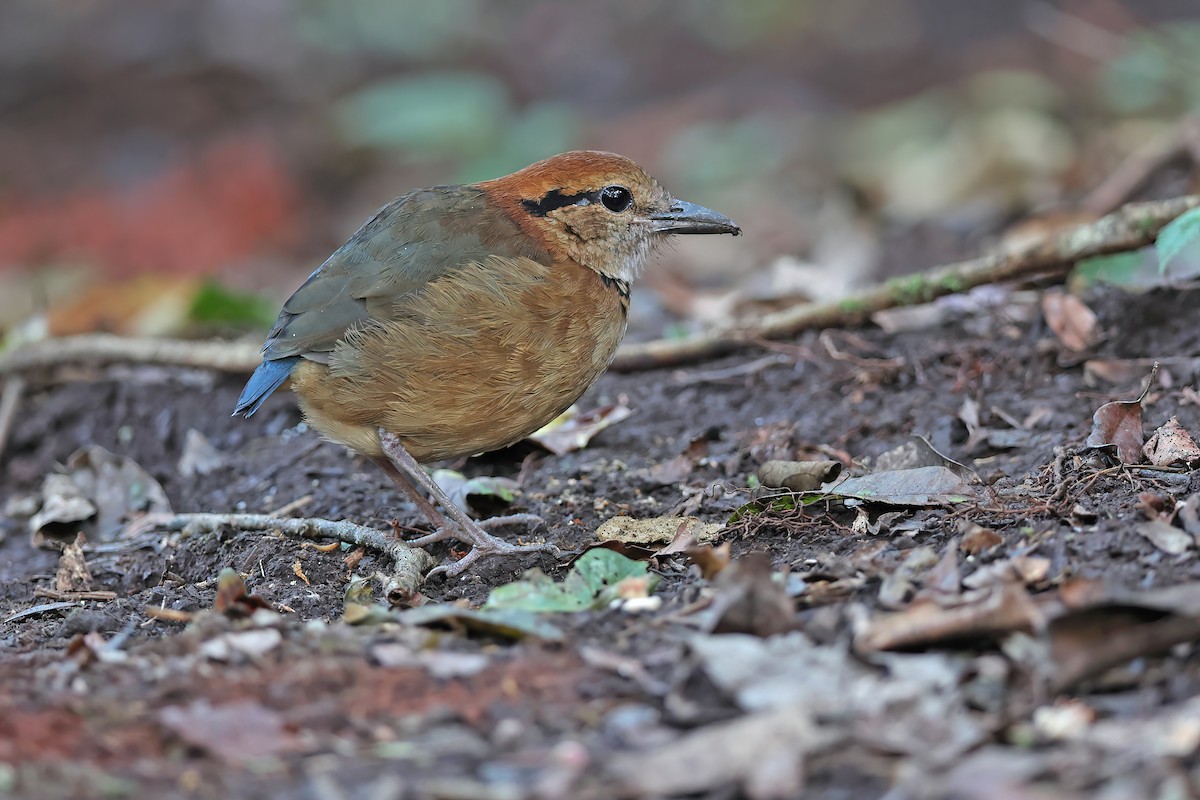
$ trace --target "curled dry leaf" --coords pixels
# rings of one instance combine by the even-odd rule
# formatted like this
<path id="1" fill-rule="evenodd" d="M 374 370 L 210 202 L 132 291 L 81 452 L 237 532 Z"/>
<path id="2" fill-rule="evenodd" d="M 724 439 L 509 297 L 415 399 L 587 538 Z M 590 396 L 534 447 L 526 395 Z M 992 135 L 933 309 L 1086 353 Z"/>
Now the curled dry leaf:
<path id="1" fill-rule="evenodd" d="M 976 589 L 998 584 L 1015 582 L 1025 585 L 1031 585 L 1044 581 L 1049 573 L 1051 563 L 1049 559 L 1035 556 L 1019 556 L 997 561 L 980 568 L 963 580 L 963 584 L 969 588 Z"/>
<path id="2" fill-rule="evenodd" d="M 763 464 L 758 471 L 758 476 L 763 485 L 769 488 L 784 488 L 794 492 L 815 491 L 825 484 L 836 479 L 841 474 L 842 466 L 840 462 L 831 460 L 817 461 L 794 461 L 772 460 Z"/>
<path id="3" fill-rule="evenodd" d="M 224 457 L 199 430 L 191 428 L 186 433 L 183 451 L 177 465 L 177 470 L 182 477 L 189 478 L 198 475 L 206 475 L 222 466 L 224 462 Z"/>
<path id="4" fill-rule="evenodd" d="M 1087 350 L 1100 340 L 1101 334 L 1096 315 L 1084 302 L 1074 295 L 1058 290 L 1047 290 L 1042 297 L 1042 311 L 1047 324 L 1067 349 L 1077 352 Z"/>
<path id="5" fill-rule="evenodd" d="M 696 546 L 688 549 L 687 553 L 700 570 L 702 577 L 707 580 L 716 576 L 731 564 L 731 542 L 726 542 L 717 547 L 708 544 Z"/>
<path id="6" fill-rule="evenodd" d="M 752 552 L 734 561 L 716 577 L 716 593 L 711 606 L 714 633 L 748 633 L 762 638 L 795 629 L 795 609 L 793 601 L 783 585 L 774 581 L 770 555 L 764 552 Z"/>
<path id="7" fill-rule="evenodd" d="M 929 600 L 915 602 L 902 611 L 877 615 L 855 631 L 854 646 L 861 652 L 910 648 L 945 641 L 1001 635 L 1018 630 L 1030 631 L 1040 627 L 1043 615 L 1022 585 L 1008 582 L 972 594 L 960 604 L 946 607 Z"/>
<path id="8" fill-rule="evenodd" d="M 94 585 L 94 580 L 88 568 L 83 552 L 83 545 L 85 541 L 83 534 L 79 533 L 73 543 L 64 546 L 59 562 L 56 574 L 55 589 L 59 592 L 82 592 L 91 591 Z"/>
<path id="9" fill-rule="evenodd" d="M 630 416 L 634 412 L 626 405 L 607 405 L 588 412 L 580 412 L 575 405 L 529 437 L 530 440 L 543 447 L 556 455 L 561 455 L 585 448 L 592 438 L 608 427 Z"/>
<path id="10" fill-rule="evenodd" d="M 985 528 L 973 522 L 969 522 L 964 525 L 960 549 L 969 555 L 978 555 L 997 547 L 1003 543 L 1003 538 L 994 530 L 990 528 Z"/>
<path id="11" fill-rule="evenodd" d="M 1173 415 L 1170 420 L 1153 433 L 1143 448 L 1144 455 L 1154 466 L 1192 465 L 1200 463 L 1200 448 L 1191 435 Z"/>
<path id="12" fill-rule="evenodd" d="M 1200 492 L 1193 495 L 1178 506 L 1177 516 L 1184 530 L 1189 534 L 1200 544 Z"/>
<path id="13" fill-rule="evenodd" d="M 171 507 L 160 484 L 133 460 L 110 452 L 95 444 L 76 451 L 67 461 L 65 474 L 48 475 L 42 485 L 42 509 L 29 520 L 34 546 L 46 546 L 51 539 L 73 541 L 76 533 L 82 530 L 91 542 L 108 542 L 116 537 L 129 517 L 138 513 L 171 513 Z"/>
<path id="14" fill-rule="evenodd" d="M 1099 407 L 1093 415 L 1093 428 L 1086 441 L 1086 446 L 1090 448 L 1115 450 L 1118 460 L 1123 464 L 1134 464 L 1142 461 L 1143 449 L 1142 412 L 1141 400 L 1136 401 L 1116 401 L 1107 403 Z"/>
<path id="15" fill-rule="evenodd" d="M 1175 527 L 1167 522 L 1156 519 L 1138 523 L 1135 527 L 1138 533 L 1147 539 L 1159 550 L 1170 555 L 1177 556 L 1186 552 L 1195 545 L 1194 537 L 1185 531 Z"/>
<path id="16" fill-rule="evenodd" d="M 221 570 L 218 579 L 217 593 L 214 603 L 214 610 L 227 616 L 236 618 L 249 617 L 258 609 L 271 609 L 270 604 L 264 599 L 256 595 L 250 595 L 242 576 L 232 569 L 226 568 Z"/>
<path id="17" fill-rule="evenodd" d="M 283 716 L 253 701 L 240 701 L 221 706 L 211 706 L 207 700 L 200 699 L 185 706 L 170 706 L 162 709 L 157 716 L 161 724 L 185 742 L 208 752 L 223 760 L 235 763 L 276 755 L 297 748 L 297 741 L 287 732 Z"/>
<path id="18" fill-rule="evenodd" d="M 827 493 L 831 496 L 896 506 L 924 506 L 947 505 L 964 502 L 976 496 L 976 492 L 954 471 L 944 466 L 930 466 L 910 469 L 871 473 L 863 476 L 849 478 L 836 485 Z"/>

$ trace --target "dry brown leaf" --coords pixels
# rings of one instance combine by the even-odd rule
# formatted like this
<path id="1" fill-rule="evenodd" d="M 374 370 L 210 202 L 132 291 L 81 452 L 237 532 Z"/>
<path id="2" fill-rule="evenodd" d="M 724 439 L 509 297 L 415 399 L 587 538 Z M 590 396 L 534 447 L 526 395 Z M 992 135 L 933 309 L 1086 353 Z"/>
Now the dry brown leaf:
<path id="1" fill-rule="evenodd" d="M 618 516 L 605 521 L 596 529 L 596 538 L 601 541 L 618 541 L 626 544 L 641 545 L 651 545 L 657 543 L 669 543 L 682 533 L 689 533 L 701 544 L 711 542 L 724 527 L 721 523 L 705 523 L 696 518 L 668 516 L 645 519 L 637 519 L 626 516 Z"/>
<path id="2" fill-rule="evenodd" d="M 960 548 L 969 555 L 978 555 L 997 547 L 1003 544 L 1003 538 L 994 530 L 990 528 L 985 528 L 975 523 L 967 523 L 964 527 Z"/>
<path id="3" fill-rule="evenodd" d="M 1121 464 L 1134 464 L 1142 461 L 1143 449 L 1142 412 L 1141 400 L 1137 401 L 1117 401 L 1106 403 L 1097 409 L 1093 417 L 1093 428 L 1086 441 L 1086 446 L 1092 448 L 1114 448 Z"/>
<path id="4" fill-rule="evenodd" d="M 711 607 L 714 620 L 713 633 L 745 633 L 765 637 L 791 630 L 795 627 L 795 606 L 784 587 L 773 580 L 773 572 L 769 554 L 762 552 L 752 552 L 734 561 L 716 577 L 716 592 Z"/>
<path id="5" fill-rule="evenodd" d="M 1188 533 L 1164 521 L 1158 519 L 1138 523 L 1135 527 L 1138 533 L 1147 539 L 1159 550 L 1170 555 L 1181 555 L 1195 545 L 1194 537 Z"/>
<path id="6" fill-rule="evenodd" d="M 292 566 L 292 570 L 296 577 L 303 581 L 307 586 L 311 586 L 311 582 L 304 572 L 300 561 L 296 560 Z"/>
<path id="7" fill-rule="evenodd" d="M 226 761 L 237 763 L 275 755 L 295 749 L 298 745 L 292 735 L 287 732 L 283 716 L 253 701 L 240 701 L 221 706 L 211 706 L 207 700 L 199 699 L 185 706 L 172 706 L 162 709 L 158 714 L 158 720 L 164 727 L 189 744 L 202 749 Z"/>
<path id="8" fill-rule="evenodd" d="M 825 484 L 837 478 L 841 474 L 842 466 L 840 462 L 830 460 L 816 461 L 794 461 L 772 460 L 763 464 L 758 471 L 758 476 L 763 485 L 769 488 L 784 488 L 794 492 L 815 491 Z"/>
<path id="9" fill-rule="evenodd" d="M 1042 311 L 1047 324 L 1067 349 L 1077 352 L 1087 350 L 1100 340 L 1101 334 L 1096 316 L 1088 306 L 1076 296 L 1059 290 L 1047 290 L 1042 297 Z"/>
<path id="10" fill-rule="evenodd" d="M 1192 465 L 1200 462 L 1200 448 L 1191 435 L 1173 415 L 1167 422 L 1153 433 L 1143 448 L 1144 455 L 1154 466 Z"/>
<path id="11" fill-rule="evenodd" d="M 253 614 L 256 609 L 271 609 L 270 604 L 264 599 L 256 595 L 249 595 L 244 579 L 236 571 L 226 568 L 221 571 L 218 580 L 217 592 L 213 608 L 218 612 L 234 618 L 247 617 Z"/>
<path id="12" fill-rule="evenodd" d="M 954 596 L 959 594 L 961 590 L 961 576 L 957 557 L 958 545 L 957 541 L 952 541 L 947 547 L 942 557 L 938 562 L 925 576 L 923 583 L 923 591 L 942 596 Z"/>
<path id="13" fill-rule="evenodd" d="M 58 592 L 84 592 L 91 591 L 94 585 L 94 580 L 88 568 L 83 552 L 83 546 L 86 540 L 82 533 L 78 533 L 73 543 L 64 546 L 59 562 L 56 574 L 55 587 Z"/>
<path id="14" fill-rule="evenodd" d="M 877 615 L 865 623 L 855 634 L 855 648 L 862 652 L 916 647 L 944 641 L 1001 635 L 1018 630 L 1030 631 L 1040 627 L 1044 616 L 1021 584 L 1007 582 L 965 595 L 962 604 L 944 606 L 929 600 L 915 602 L 902 611 Z"/>
<path id="15" fill-rule="evenodd" d="M 633 412 L 629 407 L 622 405 L 609 405 L 581 413 L 575 405 L 531 435 L 528 439 L 557 455 L 561 455 L 585 448 L 592 438 L 611 425 L 630 416 Z"/>
<path id="16" fill-rule="evenodd" d="M 687 553 L 700 570 L 702 577 L 707 580 L 716 576 L 731 564 L 731 542 L 726 542 L 717 547 L 707 544 L 689 548 Z"/>

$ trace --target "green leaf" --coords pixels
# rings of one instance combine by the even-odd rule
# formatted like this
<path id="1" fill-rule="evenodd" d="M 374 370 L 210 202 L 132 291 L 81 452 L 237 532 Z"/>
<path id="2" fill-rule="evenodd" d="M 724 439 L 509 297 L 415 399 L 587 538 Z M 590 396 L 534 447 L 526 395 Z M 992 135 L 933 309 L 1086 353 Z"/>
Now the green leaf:
<path id="1" fill-rule="evenodd" d="M 352 143 L 363 146 L 402 149 L 407 157 L 417 159 L 445 156 L 454 157 L 473 156 L 484 152 L 494 145 L 498 131 L 506 130 L 509 114 L 508 91 L 501 82 L 487 75 L 467 73 L 442 73 L 380 82 L 351 95 L 339 105 L 337 114 L 345 138 Z"/>
<path id="2" fill-rule="evenodd" d="M 1162 228 L 1156 240 L 1155 247 L 1158 254 L 1160 275 L 1166 273 L 1172 262 L 1176 260 L 1186 251 L 1195 249 L 1196 244 L 1200 237 L 1200 208 L 1194 208 L 1182 214 Z"/>
<path id="3" fill-rule="evenodd" d="M 518 639 L 529 636 L 548 641 L 561 641 L 564 637 L 560 629 L 529 611 L 517 609 L 469 609 L 449 604 L 431 604 L 398 612 L 392 612 L 392 618 L 404 624 L 425 626 L 430 625 L 444 625 L 461 626 L 472 632 L 511 639 Z"/>
<path id="4" fill-rule="evenodd" d="M 274 322 L 277 315 L 277 304 L 256 295 L 228 290 L 214 282 L 206 282 L 197 290 L 188 313 L 188 320 L 199 324 L 268 327 Z"/>
<path id="5" fill-rule="evenodd" d="M 617 597 L 617 585 L 629 578 L 649 577 L 652 590 L 658 576 L 649 576 L 647 564 L 626 557 L 607 548 L 596 548 L 583 554 L 562 583 L 556 583 L 538 569 L 528 571 L 523 579 L 494 589 L 483 607 L 485 611 L 496 610 L 513 610 L 537 612 L 571 612 L 602 608 Z"/>
<path id="6" fill-rule="evenodd" d="M 1078 262 L 1070 277 L 1071 291 L 1078 292 L 1100 283 L 1104 283 L 1124 287 L 1136 287 L 1146 285 L 1147 277 L 1153 277 L 1153 283 L 1159 283 L 1158 277 L 1145 275 L 1146 251 L 1136 251 L 1089 257 Z"/>

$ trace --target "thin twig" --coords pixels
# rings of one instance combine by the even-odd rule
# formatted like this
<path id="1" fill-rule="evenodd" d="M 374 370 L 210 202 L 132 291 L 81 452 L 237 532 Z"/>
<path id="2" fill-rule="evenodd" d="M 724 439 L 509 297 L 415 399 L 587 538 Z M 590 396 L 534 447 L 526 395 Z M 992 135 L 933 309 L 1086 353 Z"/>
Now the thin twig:
<path id="1" fill-rule="evenodd" d="M 108 601 L 115 600 L 118 596 L 116 592 L 103 590 L 85 591 L 62 591 L 41 587 L 36 587 L 33 593 L 35 597 L 61 601 L 82 601 L 86 600 L 97 601 Z"/>
<path id="2" fill-rule="evenodd" d="M 176 514 L 147 514 L 130 525 L 128 533 L 133 536 L 155 529 L 163 529 L 191 534 L 213 533 L 225 527 L 251 531 L 278 531 L 284 535 L 307 539 L 331 538 L 372 549 L 390 558 L 394 563 L 394 573 L 387 582 L 389 586 L 400 586 L 416 595 L 424 576 L 437 563 L 425 550 L 412 547 L 392 535 L 347 521 L 335 521 L 316 518 L 286 518 L 257 514 L 180 513 Z"/>
<path id="3" fill-rule="evenodd" d="M 1152 244 L 1162 227 L 1185 212 L 1200 205 L 1198 194 L 1165 200 L 1129 204 L 1096 221 L 1012 250 L 998 250 L 985 256 L 894 279 L 836 301 L 804 304 L 764 316 L 757 324 L 741 327 L 731 325 L 718 327 L 681 339 L 661 340 L 621 347 L 611 368 L 621 372 L 663 367 L 721 355 L 752 344 L 755 339 L 785 339 L 807 329 L 861 324 L 873 313 L 889 308 L 928 302 L 948 294 L 963 292 L 980 285 L 1009 281 L 1037 274 L 1065 274 L 1076 261 L 1093 256 L 1129 251 Z"/>
<path id="4" fill-rule="evenodd" d="M 0 356 L 0 375 L 76 363 L 138 363 L 203 368 L 224 372 L 245 373 L 254 370 L 261 361 L 260 344 L 242 341 L 200 341 L 125 337 L 108 334 L 88 334 L 47 339 L 26 344 Z"/>
<path id="5" fill-rule="evenodd" d="M 754 325 L 723 325 L 685 338 L 624 345 L 611 366 L 615 371 L 633 371 L 677 365 L 722 355 L 753 344 L 758 339 L 787 339 L 806 329 L 859 325 L 873 313 L 890 308 L 923 303 L 982 285 L 1009 281 L 1038 274 L 1064 275 L 1076 261 L 1094 256 L 1134 250 L 1152 244 L 1162 227 L 1183 213 L 1200 205 L 1200 195 L 1189 195 L 1166 200 L 1128 204 L 1098 221 L 1012 249 L 1000 249 L 985 256 L 894 279 L 835 301 L 803 304 L 766 315 Z M 196 367 L 243 374 L 256 368 L 261 359 L 257 344 L 245 342 L 209 342 L 123 338 L 102 333 L 37 341 L 0 356 L 0 376 L 79 362 L 131 362 Z"/>
<path id="6" fill-rule="evenodd" d="M 0 395 L 0 460 L 2 458 L 17 415 L 26 386 L 26 380 L 21 375 L 13 375 L 8 378 Z"/>

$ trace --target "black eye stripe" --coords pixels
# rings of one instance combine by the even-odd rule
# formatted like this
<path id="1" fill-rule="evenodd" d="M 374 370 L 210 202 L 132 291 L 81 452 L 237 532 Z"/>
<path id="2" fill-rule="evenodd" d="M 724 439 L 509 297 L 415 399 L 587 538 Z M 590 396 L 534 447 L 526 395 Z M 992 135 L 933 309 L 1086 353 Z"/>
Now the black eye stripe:
<path id="1" fill-rule="evenodd" d="M 574 205 L 583 206 L 599 202 L 610 211 L 619 213 L 629 209 L 632 205 L 632 194 L 623 186 L 608 186 L 601 190 L 571 194 L 564 194 L 561 189 L 553 189 L 538 200 L 522 199 L 522 206 L 532 215 L 542 217 L 557 209 Z"/>
<path id="2" fill-rule="evenodd" d="M 597 199 L 598 193 L 594 192 L 569 195 L 563 194 L 560 189 L 553 189 L 537 201 L 526 199 L 522 201 L 522 205 L 534 216 L 543 217 L 552 211 L 571 205 L 582 205 L 589 204 Z"/>

